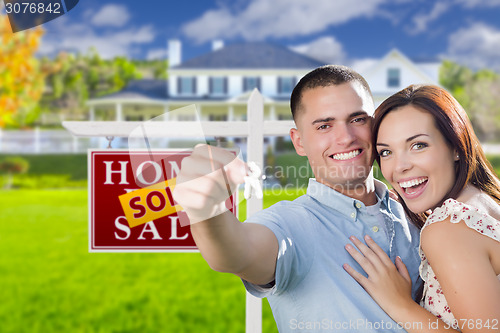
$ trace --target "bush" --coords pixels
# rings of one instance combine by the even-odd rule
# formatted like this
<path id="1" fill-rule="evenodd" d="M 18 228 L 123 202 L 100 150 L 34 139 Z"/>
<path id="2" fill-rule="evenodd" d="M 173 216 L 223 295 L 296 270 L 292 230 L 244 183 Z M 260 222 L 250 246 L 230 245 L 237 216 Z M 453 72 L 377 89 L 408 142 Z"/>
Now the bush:
<path id="1" fill-rule="evenodd" d="M 87 154 L 43 154 L 35 155 L 32 154 L 28 155 L 0 155 L 0 161 L 2 157 L 21 157 L 29 162 L 30 168 L 28 174 L 31 175 L 57 174 L 62 175 L 69 175 L 69 178 L 75 180 L 80 180 L 87 179 Z"/>
<path id="2" fill-rule="evenodd" d="M 28 171 L 29 167 L 29 163 L 26 159 L 19 157 L 6 157 L 1 160 L 0 161 L 0 173 L 13 174 L 20 174 L 25 173 Z"/>
<path id="3" fill-rule="evenodd" d="M 4 157 L 0 162 L 0 173 L 7 175 L 5 176 L 4 186 L 7 190 L 11 188 L 13 183 L 13 174 L 20 174 L 25 173 L 29 170 L 29 165 L 28 161 L 20 157 Z"/>
<path id="4" fill-rule="evenodd" d="M 86 187 L 87 173 L 87 155 L 83 154 L 69 154 L 65 155 L 59 154 L 45 154 L 41 155 L 24 155 L 20 156 L 12 155 L 0 155 L 0 161 L 5 160 L 24 160 L 29 166 L 29 171 L 25 174 L 16 176 L 11 182 L 11 186 L 15 188 L 27 188 L 31 189 L 38 188 L 65 188 Z M 0 185 L 7 187 L 9 180 L 4 177 L 0 181 Z"/>

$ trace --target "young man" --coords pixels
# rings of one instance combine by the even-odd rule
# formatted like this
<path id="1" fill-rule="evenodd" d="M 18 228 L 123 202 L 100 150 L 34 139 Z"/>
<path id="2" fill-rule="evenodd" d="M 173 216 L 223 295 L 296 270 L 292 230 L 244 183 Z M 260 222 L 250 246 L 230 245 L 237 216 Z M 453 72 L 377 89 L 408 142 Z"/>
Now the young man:
<path id="1" fill-rule="evenodd" d="M 247 290 L 258 297 L 267 297 L 280 332 L 321 330 L 353 332 L 402 331 L 398 326 L 344 270 L 342 266 L 345 262 L 361 270 L 344 248 L 350 241 L 349 236 L 363 237 L 368 234 L 383 248 L 393 261 L 399 255 L 407 266 L 412 278 L 414 296 L 418 287 L 418 230 L 406 222 L 402 207 L 390 198 L 386 186 L 372 177 L 371 170 L 374 159 L 370 125 L 374 107 L 371 92 L 366 82 L 360 75 L 348 68 L 340 66 L 325 66 L 314 70 L 302 78 L 293 91 L 291 98 L 291 109 L 297 128 L 289 131 L 297 154 L 307 156 L 315 177 L 309 183 L 307 194 L 293 201 L 283 201 L 252 216 L 242 224 L 225 208 L 224 201 L 245 175 L 245 165 L 223 150 L 205 146 L 196 147 L 192 156 L 183 160 L 174 197 L 185 210 L 192 221 L 202 221 L 191 225 L 192 234 L 202 254 L 211 267 L 218 271 L 233 273 L 242 278 Z"/>

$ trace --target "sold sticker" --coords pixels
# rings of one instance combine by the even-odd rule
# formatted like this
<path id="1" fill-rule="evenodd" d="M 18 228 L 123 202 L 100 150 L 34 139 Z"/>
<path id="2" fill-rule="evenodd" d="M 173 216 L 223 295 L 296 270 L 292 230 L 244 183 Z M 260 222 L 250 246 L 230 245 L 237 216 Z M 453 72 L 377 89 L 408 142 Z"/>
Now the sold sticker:
<path id="1" fill-rule="evenodd" d="M 175 182 L 176 178 L 148 187 L 124 194 L 118 197 L 129 225 L 132 228 L 156 219 L 173 214 L 183 209 L 180 206 L 175 204 L 172 194 L 173 186 L 175 186 Z"/>

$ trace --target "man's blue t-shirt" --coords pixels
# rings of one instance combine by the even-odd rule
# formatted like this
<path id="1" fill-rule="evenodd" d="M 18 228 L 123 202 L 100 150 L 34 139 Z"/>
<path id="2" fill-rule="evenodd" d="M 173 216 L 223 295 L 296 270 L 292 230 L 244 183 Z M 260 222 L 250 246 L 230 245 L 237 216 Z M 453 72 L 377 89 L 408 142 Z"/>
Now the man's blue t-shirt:
<path id="1" fill-rule="evenodd" d="M 401 205 L 389 197 L 387 187 L 375 179 L 375 189 L 378 200 L 377 205 L 367 207 L 361 202 L 341 194 L 311 178 L 306 194 L 293 201 L 283 201 L 252 216 L 244 223 L 259 223 L 271 229 L 279 241 L 279 251 L 276 266 L 274 287 L 259 286 L 243 281 L 248 291 L 258 297 L 267 297 L 280 332 L 313 331 L 358 332 L 401 332 L 401 326 L 390 318 L 352 277 L 343 269 L 342 264 L 347 263 L 359 271 L 364 272 L 344 248 L 350 242 L 349 238 L 352 234 L 362 241 L 365 235 L 370 235 L 394 262 L 396 256 L 400 256 L 407 267 L 413 282 L 412 286 L 414 298 L 421 283 L 418 271 L 420 260 L 418 253 L 419 232 L 416 227 L 407 222 Z"/>

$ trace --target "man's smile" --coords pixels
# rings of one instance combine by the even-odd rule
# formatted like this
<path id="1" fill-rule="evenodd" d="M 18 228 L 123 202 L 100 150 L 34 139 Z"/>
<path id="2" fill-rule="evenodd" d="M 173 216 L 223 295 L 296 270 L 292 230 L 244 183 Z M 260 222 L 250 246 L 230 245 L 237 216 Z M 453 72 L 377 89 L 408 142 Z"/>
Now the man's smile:
<path id="1" fill-rule="evenodd" d="M 339 153 L 331 155 L 330 156 L 332 159 L 337 160 L 345 161 L 346 160 L 352 159 L 359 155 L 362 151 L 362 149 L 355 149 L 348 152 Z"/>

